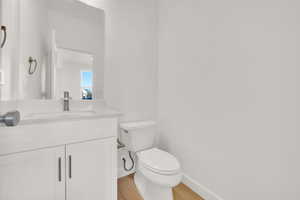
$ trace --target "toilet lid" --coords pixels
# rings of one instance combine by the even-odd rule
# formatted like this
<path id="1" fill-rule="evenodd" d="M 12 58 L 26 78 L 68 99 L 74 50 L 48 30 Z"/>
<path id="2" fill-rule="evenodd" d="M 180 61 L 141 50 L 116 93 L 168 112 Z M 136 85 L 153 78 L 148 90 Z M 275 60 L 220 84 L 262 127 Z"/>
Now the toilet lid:
<path id="1" fill-rule="evenodd" d="M 167 152 L 154 148 L 152 149 L 143 151 L 138 153 L 138 157 L 140 164 L 141 164 L 145 167 L 155 172 L 169 174 L 177 173 L 180 169 L 180 165 L 177 159 L 172 155 Z"/>

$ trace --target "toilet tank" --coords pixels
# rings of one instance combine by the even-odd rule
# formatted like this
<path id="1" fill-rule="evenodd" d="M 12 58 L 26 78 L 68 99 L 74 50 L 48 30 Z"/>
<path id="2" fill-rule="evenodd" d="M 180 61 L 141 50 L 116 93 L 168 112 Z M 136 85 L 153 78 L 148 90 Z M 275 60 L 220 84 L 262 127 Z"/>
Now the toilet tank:
<path id="1" fill-rule="evenodd" d="M 143 150 L 152 148 L 154 145 L 156 133 L 157 132 L 156 127 L 156 122 L 152 121 L 139 121 L 135 122 L 130 122 L 122 123 L 120 124 L 121 132 L 121 140 L 125 145 L 128 150 L 134 152 L 142 151 Z"/>

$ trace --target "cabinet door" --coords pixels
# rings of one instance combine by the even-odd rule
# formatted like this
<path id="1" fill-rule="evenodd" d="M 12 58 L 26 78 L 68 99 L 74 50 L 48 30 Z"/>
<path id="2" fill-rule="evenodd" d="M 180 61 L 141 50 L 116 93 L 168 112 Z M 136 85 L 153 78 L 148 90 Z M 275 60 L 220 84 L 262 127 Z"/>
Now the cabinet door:
<path id="1" fill-rule="evenodd" d="M 116 157 L 117 153 L 116 138 L 110 138 L 112 139 L 99 140 L 76 144 L 71 145 L 67 145 L 66 151 L 67 167 L 66 173 L 67 181 L 67 192 L 67 200 L 116 200 L 116 180 L 117 182 Z"/>
<path id="2" fill-rule="evenodd" d="M 65 153 L 65 147 L 59 147 L 57 148 L 52 148 L 28 152 L 14 154 L 0 157 L 0 199 L 3 200 L 65 200 L 65 180 L 64 175 L 65 163 L 64 159 Z"/>

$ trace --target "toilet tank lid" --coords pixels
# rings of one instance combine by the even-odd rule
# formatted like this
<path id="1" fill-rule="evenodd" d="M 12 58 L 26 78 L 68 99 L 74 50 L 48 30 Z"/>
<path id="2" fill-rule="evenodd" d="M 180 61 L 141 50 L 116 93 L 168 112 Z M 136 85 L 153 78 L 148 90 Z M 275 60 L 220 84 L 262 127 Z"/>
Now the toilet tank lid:
<path id="1" fill-rule="evenodd" d="M 155 121 L 137 121 L 133 122 L 128 122 L 120 123 L 120 128 L 128 131 L 138 129 L 153 127 L 157 124 L 156 123 Z"/>

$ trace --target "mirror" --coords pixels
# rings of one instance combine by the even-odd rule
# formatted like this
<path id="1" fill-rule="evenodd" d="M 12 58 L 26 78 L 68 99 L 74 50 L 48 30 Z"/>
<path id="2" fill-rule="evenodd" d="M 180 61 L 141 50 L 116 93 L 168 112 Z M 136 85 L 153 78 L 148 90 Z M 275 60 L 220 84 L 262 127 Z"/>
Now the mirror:
<path id="1" fill-rule="evenodd" d="M 64 91 L 68 91 L 73 100 L 86 100 L 103 99 L 104 65 L 104 14 L 103 10 L 91 7 L 77 0 L 1 0 L 0 13 L 0 24 L 7 26 L 7 40 L 5 46 L 1 49 L 0 60 L 0 100 L 55 99 L 62 99 Z"/>

